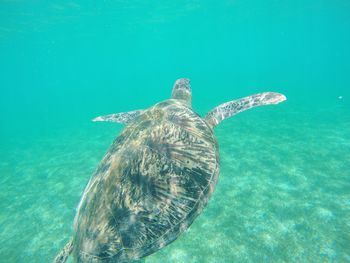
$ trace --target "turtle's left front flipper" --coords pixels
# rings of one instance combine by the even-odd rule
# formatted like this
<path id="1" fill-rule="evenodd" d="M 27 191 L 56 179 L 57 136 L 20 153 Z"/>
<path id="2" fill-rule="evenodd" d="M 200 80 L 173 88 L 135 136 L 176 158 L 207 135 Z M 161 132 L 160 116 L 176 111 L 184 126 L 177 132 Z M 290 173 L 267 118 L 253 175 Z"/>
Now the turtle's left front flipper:
<path id="1" fill-rule="evenodd" d="M 209 126 L 214 127 L 219 124 L 222 120 L 226 119 L 236 114 L 254 107 L 265 105 L 273 104 L 277 104 L 286 100 L 286 96 L 282 94 L 274 92 L 265 92 L 245 97 L 240 99 L 227 102 L 220 105 L 211 110 L 206 116 L 205 119 Z"/>
<path id="2" fill-rule="evenodd" d="M 123 124 L 127 124 L 134 120 L 134 119 L 140 115 L 145 111 L 143 110 L 135 110 L 133 111 L 125 112 L 113 114 L 102 116 L 97 117 L 92 120 L 93 121 L 95 122 L 100 121 L 114 122 Z"/>

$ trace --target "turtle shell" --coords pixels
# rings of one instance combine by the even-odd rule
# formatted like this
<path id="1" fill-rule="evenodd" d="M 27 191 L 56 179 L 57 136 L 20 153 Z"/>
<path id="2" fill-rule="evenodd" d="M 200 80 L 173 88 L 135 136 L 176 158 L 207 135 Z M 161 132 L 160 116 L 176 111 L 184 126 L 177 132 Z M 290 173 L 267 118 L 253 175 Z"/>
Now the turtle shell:
<path id="1" fill-rule="evenodd" d="M 159 103 L 147 110 L 125 128 L 119 136 L 114 141 L 85 190 L 80 202 L 74 225 L 74 242 L 73 255 L 77 262 L 129 262 L 150 254 L 165 246 L 174 240 L 191 225 L 193 221 L 201 212 L 214 190 L 219 172 L 219 163 L 218 146 L 212 130 L 203 119 L 178 100 L 171 99 Z"/>

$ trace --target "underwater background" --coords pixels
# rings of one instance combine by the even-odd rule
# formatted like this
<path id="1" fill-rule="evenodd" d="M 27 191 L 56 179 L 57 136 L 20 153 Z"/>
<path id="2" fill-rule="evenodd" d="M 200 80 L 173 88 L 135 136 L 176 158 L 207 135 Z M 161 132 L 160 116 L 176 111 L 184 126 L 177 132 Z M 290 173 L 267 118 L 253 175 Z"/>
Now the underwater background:
<path id="1" fill-rule="evenodd" d="M 173 83 L 177 78 L 186 77 L 191 79 L 194 110 L 203 116 L 220 103 L 262 91 L 275 91 L 285 94 L 288 100 L 282 104 L 257 108 L 238 114 L 222 123 L 214 129 L 220 146 L 221 172 L 216 190 L 207 207 L 187 231 L 170 245 L 146 258 L 146 263 L 167 262 L 191 263 L 214 262 L 350 262 L 350 2 L 345 0 L 324 1 L 316 0 L 279 1 L 275 0 L 171 1 L 42 1 L 0 0 L 0 262 L 50 262 L 72 235 L 72 223 L 82 191 L 111 143 L 124 126 L 113 123 L 92 123 L 91 119 L 100 115 L 146 108 L 170 97 Z"/>

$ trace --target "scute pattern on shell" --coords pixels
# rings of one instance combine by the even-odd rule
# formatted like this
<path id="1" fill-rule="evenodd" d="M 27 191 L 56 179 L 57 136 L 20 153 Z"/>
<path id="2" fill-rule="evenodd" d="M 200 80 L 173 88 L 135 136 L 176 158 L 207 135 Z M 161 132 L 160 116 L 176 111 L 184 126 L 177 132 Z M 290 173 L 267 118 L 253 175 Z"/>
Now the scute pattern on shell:
<path id="1" fill-rule="evenodd" d="M 147 110 L 132 123 L 124 129 L 120 136 L 116 138 L 87 187 L 81 200 L 75 220 L 74 256 L 78 262 L 128 262 L 150 254 L 175 240 L 182 232 L 186 230 L 207 203 L 214 190 L 219 171 L 219 160 L 217 143 L 212 131 L 206 123 L 188 107 L 176 100 L 169 100 L 159 103 Z"/>

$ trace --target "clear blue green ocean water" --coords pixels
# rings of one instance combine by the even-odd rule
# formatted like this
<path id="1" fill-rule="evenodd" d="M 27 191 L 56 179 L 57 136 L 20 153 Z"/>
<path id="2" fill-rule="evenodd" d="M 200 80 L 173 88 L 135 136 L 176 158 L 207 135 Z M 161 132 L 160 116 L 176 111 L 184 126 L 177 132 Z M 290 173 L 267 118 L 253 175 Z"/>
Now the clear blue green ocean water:
<path id="1" fill-rule="evenodd" d="M 179 77 L 191 78 L 194 110 L 202 115 L 220 103 L 262 91 L 277 91 L 285 94 L 289 100 L 279 105 L 256 108 L 239 114 L 221 123 L 215 130 L 221 153 L 221 173 L 215 193 L 205 210 L 182 236 L 168 246 L 146 258 L 146 263 L 165 262 L 171 263 L 240 262 L 350 262 L 350 2 L 345 0 L 324 1 L 316 0 L 277 1 L 235 0 L 213 1 L 42 1 L 0 0 L 0 262 L 50 262 L 71 236 L 73 220 L 82 191 L 111 143 L 124 126 L 116 124 L 90 122 L 94 116 L 145 108 L 170 97 L 173 83 Z"/>

